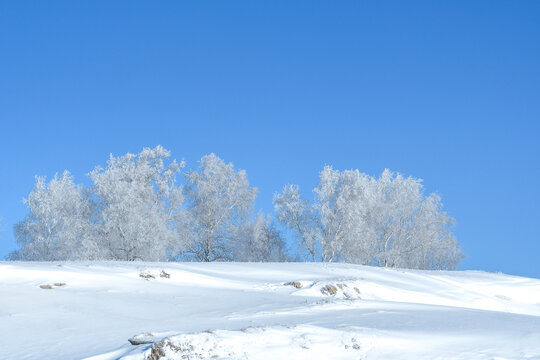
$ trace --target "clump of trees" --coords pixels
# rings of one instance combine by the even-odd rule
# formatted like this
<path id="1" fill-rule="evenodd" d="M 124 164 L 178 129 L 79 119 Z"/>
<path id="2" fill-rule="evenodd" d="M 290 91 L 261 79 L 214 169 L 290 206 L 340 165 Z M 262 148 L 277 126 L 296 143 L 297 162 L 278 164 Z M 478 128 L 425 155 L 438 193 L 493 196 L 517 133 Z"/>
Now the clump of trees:
<path id="1" fill-rule="evenodd" d="M 279 225 L 292 231 L 301 249 L 307 253 L 312 261 L 342 261 L 380 266 L 437 269 L 455 269 L 462 256 L 458 244 L 451 231 L 454 220 L 442 211 L 441 198 L 434 194 L 425 197 L 420 180 L 386 171 L 377 179 L 355 170 L 338 171 L 327 166 L 322 170 L 313 202 L 301 197 L 298 185 L 288 185 L 274 197 L 275 217 L 252 211 L 258 190 L 250 185 L 245 171 L 235 169 L 232 163 L 227 163 L 214 154 L 203 156 L 197 168 L 185 171 L 185 161 L 170 160 L 170 151 L 158 146 L 144 149 L 139 153 L 109 158 L 106 167 L 97 167 L 88 174 L 92 184 L 89 188 L 75 184 L 71 175 L 66 171 L 47 182 L 44 177 L 37 177 L 35 185 L 25 202 L 29 209 L 28 215 L 14 229 L 19 248 L 9 256 L 14 260 L 41 260 L 206 261 L 288 261 L 291 257 Z"/>
<path id="2" fill-rule="evenodd" d="M 20 248 L 9 256 L 15 260 L 87 260 L 160 261 L 173 260 L 224 261 L 238 260 L 253 261 L 282 261 L 286 259 L 285 243 L 272 224 L 250 213 L 258 191 L 250 186 L 245 171 L 238 171 L 214 154 L 207 155 L 201 159 L 199 168 L 185 173 L 186 186 L 177 185 L 177 178 L 185 166 L 185 162 L 169 161 L 170 152 L 159 145 L 153 149 L 145 148 L 138 154 L 128 154 L 118 157 L 110 156 L 106 168 L 98 167 L 88 174 L 93 186 L 86 188 L 75 184 L 71 175 L 67 171 L 48 182 L 42 177 L 36 178 L 36 183 L 25 202 L 29 209 L 27 217 L 15 226 L 15 236 Z"/>
<path id="3" fill-rule="evenodd" d="M 293 231 L 303 248 L 305 248 L 313 261 L 342 261 L 379 266 L 430 269 L 455 269 L 462 258 L 460 248 L 450 229 L 455 221 L 443 211 L 440 197 L 435 194 L 424 196 L 421 180 L 410 177 L 406 178 L 386 169 L 378 179 L 355 170 L 338 171 L 327 165 L 320 174 L 319 184 L 314 190 L 315 199 L 312 203 L 300 196 L 299 187 L 295 185 L 287 185 L 280 194 L 274 195 L 274 206 L 279 220 L 287 227 Z"/>

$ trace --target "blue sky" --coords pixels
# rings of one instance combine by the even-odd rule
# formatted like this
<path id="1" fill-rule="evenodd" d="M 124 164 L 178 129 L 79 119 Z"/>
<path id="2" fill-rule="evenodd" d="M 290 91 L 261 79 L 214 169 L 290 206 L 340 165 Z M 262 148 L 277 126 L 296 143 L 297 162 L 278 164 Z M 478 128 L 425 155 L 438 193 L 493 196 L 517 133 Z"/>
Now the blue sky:
<path id="1" fill-rule="evenodd" d="M 20 200 L 32 189 L 35 174 L 51 176 L 68 168 L 80 183 L 94 166 L 106 163 L 109 152 L 118 155 L 161 144 L 193 167 L 202 155 L 212 152 L 246 170 L 252 184 L 260 189 L 256 208 L 272 212 L 271 197 L 287 183 L 298 183 L 308 197 L 325 163 L 340 169 L 356 168 L 375 176 L 385 168 L 424 179 L 425 190 L 441 194 L 446 210 L 458 220 L 455 232 L 467 256 L 461 269 L 477 269 L 540 277 L 540 159 L 540 2 L 482 1 L 370 1 L 276 1 L 272 2 L 212 1 L 115 1 L 5 1 L 0 3 L 0 215 L 4 232 L 0 236 L 0 258 L 15 248 L 12 225 L 23 218 L 27 210 Z"/>

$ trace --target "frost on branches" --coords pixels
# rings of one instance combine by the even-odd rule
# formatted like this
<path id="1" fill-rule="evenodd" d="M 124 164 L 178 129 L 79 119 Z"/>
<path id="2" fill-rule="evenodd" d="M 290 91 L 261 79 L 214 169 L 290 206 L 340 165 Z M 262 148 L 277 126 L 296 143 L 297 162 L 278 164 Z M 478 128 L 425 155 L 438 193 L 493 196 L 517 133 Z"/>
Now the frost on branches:
<path id="1" fill-rule="evenodd" d="M 171 152 L 158 145 L 155 149 L 145 148 L 138 154 L 128 154 L 118 157 L 110 156 L 106 168 L 96 167 L 89 175 L 93 185 L 88 189 L 75 185 L 69 172 L 55 176 L 48 184 L 45 178 L 38 177 L 34 188 L 25 201 L 29 209 L 27 217 L 15 226 L 15 235 L 20 248 L 9 256 L 14 260 L 89 260 L 156 261 L 179 260 L 214 261 L 282 261 L 286 258 L 284 240 L 269 218 L 263 215 L 253 216 L 252 209 L 257 193 L 256 188 L 250 187 L 245 170 L 234 170 L 233 164 L 228 164 L 214 154 L 204 156 L 201 160 L 199 169 L 185 173 L 186 184 L 185 188 L 175 182 L 185 162 L 168 161 Z"/>
<path id="2" fill-rule="evenodd" d="M 314 190 L 313 203 L 301 197 L 298 185 L 287 185 L 280 194 L 274 196 L 275 218 L 252 210 L 258 190 L 251 186 L 245 171 L 237 169 L 214 154 L 202 156 L 199 167 L 180 174 L 185 164 L 172 159 L 169 151 L 158 145 L 154 148 L 144 148 L 139 154 L 111 155 L 105 167 L 97 167 L 87 175 L 93 184 L 88 188 L 75 184 L 69 172 L 54 176 L 48 183 L 44 177 L 37 177 L 34 188 L 24 201 L 29 210 L 26 218 L 15 226 L 15 236 L 20 248 L 10 255 L 10 259 L 43 261 L 60 260 L 182 261 L 286 261 L 290 259 L 285 241 L 275 221 L 294 233 L 302 250 L 311 261 L 341 261 L 379 266 L 430 269 L 455 269 L 462 257 L 459 245 L 450 230 L 455 221 L 443 211 L 440 197 L 436 194 L 424 195 L 421 180 L 385 170 L 378 179 L 355 170 L 337 171 L 328 166 L 321 171 L 319 184 Z M 178 184 L 178 178 L 185 184 Z"/>
<path id="3" fill-rule="evenodd" d="M 187 183 L 185 193 L 187 198 L 193 236 L 188 245 L 188 251 L 197 261 L 228 261 L 233 260 L 232 244 L 237 230 L 245 220 L 249 210 L 251 210 L 257 194 L 257 189 L 250 187 L 245 170 L 235 171 L 232 162 L 228 164 L 214 154 L 210 154 L 201 158 L 199 171 L 192 170 L 186 174 Z"/>
<path id="4" fill-rule="evenodd" d="M 280 194 L 276 194 L 274 198 L 275 210 L 280 221 L 294 232 L 313 260 L 319 259 L 323 261 L 341 261 L 390 267 L 418 268 L 423 269 L 455 269 L 462 258 L 462 254 L 458 244 L 450 229 L 455 220 L 441 210 L 442 206 L 440 197 L 435 194 L 424 196 L 421 180 L 410 177 L 406 178 L 386 169 L 377 180 L 356 170 L 337 171 L 327 165 L 320 174 L 320 184 L 314 189 L 315 201 L 310 205 L 308 201 L 301 198 L 298 186 L 287 185 Z"/>
<path id="5" fill-rule="evenodd" d="M 159 146 L 153 149 L 145 148 L 139 155 L 129 154 L 116 158 L 111 155 L 106 168 L 97 167 L 89 175 L 93 182 L 92 190 L 99 212 L 97 218 L 97 227 L 100 235 L 98 241 L 103 252 L 102 257 L 106 259 L 131 261 L 135 260 L 158 261 L 168 260 L 167 250 L 171 249 L 175 240 L 174 224 L 183 214 L 181 207 L 183 200 L 182 190 L 175 185 L 176 177 L 184 163 L 173 161 L 165 166 L 166 159 L 170 157 L 170 152 Z"/>
<path id="6" fill-rule="evenodd" d="M 171 155 L 168 151 L 159 146 L 153 149 L 145 148 L 139 155 L 129 154 L 116 158 L 111 155 L 106 168 L 97 167 L 88 175 L 94 184 L 88 191 L 73 183 L 73 179 L 67 171 L 60 176 L 56 176 L 47 184 L 44 177 L 38 177 L 34 188 L 25 201 L 30 211 L 24 220 L 15 226 L 15 235 L 20 249 L 10 255 L 12 259 L 33 260 L 123 260 L 127 261 L 138 260 L 156 261 L 167 259 L 167 251 L 173 247 L 176 239 L 174 224 L 178 217 L 184 216 L 181 207 L 183 200 L 182 189 L 175 186 L 175 177 L 184 164 L 173 161 L 165 167 L 164 161 Z"/>
<path id="7" fill-rule="evenodd" d="M 93 259 L 98 258 L 99 251 L 91 224 L 92 204 L 83 188 L 74 184 L 70 173 L 66 171 L 59 176 L 57 175 L 47 184 L 44 177 L 36 177 L 35 187 L 24 201 L 29 208 L 29 212 L 25 219 L 15 225 L 14 230 L 17 241 L 20 248 L 9 256 L 13 259 L 38 261 L 49 260 L 66 260 Z"/>
<path id="8" fill-rule="evenodd" d="M 258 214 L 253 220 L 244 222 L 238 229 L 233 246 L 233 257 L 235 261 L 252 262 L 280 262 L 289 260 L 286 249 L 286 244 L 284 239 L 281 234 L 272 221 L 270 216 L 266 216 L 262 214 Z"/>

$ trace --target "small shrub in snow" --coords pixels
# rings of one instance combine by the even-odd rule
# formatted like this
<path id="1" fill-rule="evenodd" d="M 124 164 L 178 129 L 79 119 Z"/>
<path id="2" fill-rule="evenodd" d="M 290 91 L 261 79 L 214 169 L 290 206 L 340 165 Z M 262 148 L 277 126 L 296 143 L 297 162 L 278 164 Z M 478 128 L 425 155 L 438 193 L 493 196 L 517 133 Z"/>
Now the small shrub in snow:
<path id="1" fill-rule="evenodd" d="M 293 281 L 291 282 L 285 283 L 285 285 L 292 286 L 298 289 L 301 288 L 302 288 L 302 283 L 298 281 Z"/>
<path id="2" fill-rule="evenodd" d="M 155 279 L 155 276 L 149 273 L 145 272 L 139 274 L 139 277 L 146 279 L 146 280 Z"/>
<path id="3" fill-rule="evenodd" d="M 332 285 L 327 285 L 321 288 L 321 292 L 325 295 L 334 295 L 337 293 L 338 289 L 336 286 Z"/>

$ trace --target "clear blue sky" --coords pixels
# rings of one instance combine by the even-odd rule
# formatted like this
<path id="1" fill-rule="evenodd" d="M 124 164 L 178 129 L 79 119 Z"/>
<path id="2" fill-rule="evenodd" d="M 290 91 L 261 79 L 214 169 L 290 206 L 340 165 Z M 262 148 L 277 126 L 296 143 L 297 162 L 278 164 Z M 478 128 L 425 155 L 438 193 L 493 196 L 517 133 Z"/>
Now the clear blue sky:
<path id="1" fill-rule="evenodd" d="M 340 169 L 356 168 L 376 176 L 385 168 L 424 179 L 426 190 L 440 193 L 447 211 L 458 220 L 455 232 L 467 255 L 461 269 L 477 269 L 540 277 L 540 1 L 511 1 L 271 1 L 160 1 L 1 1 L 0 8 L 0 212 L 4 230 L 0 237 L 0 258 L 15 248 L 12 225 L 23 218 L 27 210 L 20 200 L 32 189 L 35 174 L 51 176 L 68 168 L 80 183 L 95 165 L 106 163 L 109 152 L 118 155 L 161 144 L 193 167 L 202 155 L 213 152 L 247 171 L 252 184 L 260 189 L 256 208 L 272 212 L 271 197 L 287 183 L 298 183 L 307 196 L 316 184 L 318 173 L 326 163 Z"/>

